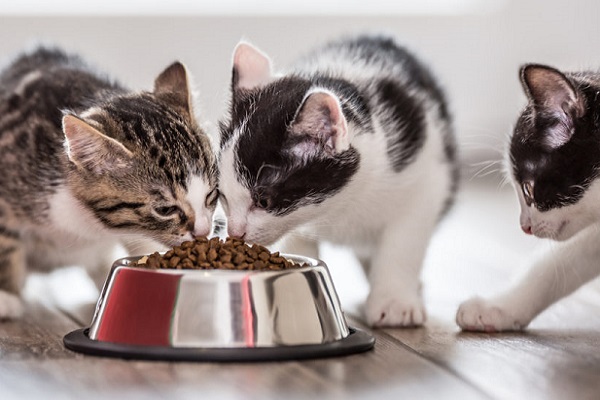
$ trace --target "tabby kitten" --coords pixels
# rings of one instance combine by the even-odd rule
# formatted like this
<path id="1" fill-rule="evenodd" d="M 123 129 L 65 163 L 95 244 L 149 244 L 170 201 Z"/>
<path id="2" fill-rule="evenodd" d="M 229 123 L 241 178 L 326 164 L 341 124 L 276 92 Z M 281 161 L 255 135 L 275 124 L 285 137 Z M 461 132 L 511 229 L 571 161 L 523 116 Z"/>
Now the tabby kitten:
<path id="1" fill-rule="evenodd" d="M 438 220 L 450 204 L 457 182 L 454 142 L 444 95 L 428 70 L 409 53 L 389 38 L 364 36 L 330 43 L 304 58 L 288 74 L 274 74 L 270 58 L 248 43 L 240 43 L 234 51 L 231 107 L 229 119 L 221 124 L 219 191 L 228 220 L 228 234 L 268 245 L 285 237 L 281 250 L 318 258 L 318 241 L 327 241 L 348 246 L 354 250 L 368 274 L 371 288 L 366 307 L 366 318 L 374 326 L 412 326 L 422 324 L 427 316 L 422 301 L 419 275 L 427 245 Z"/>
<path id="2" fill-rule="evenodd" d="M 600 154 L 600 72 L 563 73 L 551 67 L 540 65 L 526 65 L 521 70 L 521 81 L 529 101 L 516 124 L 509 148 L 510 172 L 521 208 L 520 222 L 523 232 L 542 238 L 548 238 L 563 242 L 539 261 L 515 287 L 491 299 L 474 298 L 462 304 L 457 313 L 457 324 L 466 330 L 502 331 L 523 329 L 542 311 L 561 298 L 571 293 L 600 273 L 600 182 L 599 178 Z"/>
<path id="3" fill-rule="evenodd" d="M 215 159 L 208 138 L 196 122 L 192 108 L 189 82 L 184 65 L 175 62 L 158 76 L 152 92 L 135 93 L 93 72 L 77 57 L 56 49 L 40 48 L 34 52 L 20 56 L 0 73 L 0 223 L 0 318 L 15 317 L 21 313 L 20 292 L 27 268 L 47 270 L 60 266 L 76 264 L 91 268 L 110 266 L 110 249 L 119 241 L 131 252 L 140 253 L 155 250 L 156 246 L 141 238 L 151 238 L 165 245 L 175 245 L 196 235 L 208 235 L 211 228 L 211 217 L 217 200 Z"/>

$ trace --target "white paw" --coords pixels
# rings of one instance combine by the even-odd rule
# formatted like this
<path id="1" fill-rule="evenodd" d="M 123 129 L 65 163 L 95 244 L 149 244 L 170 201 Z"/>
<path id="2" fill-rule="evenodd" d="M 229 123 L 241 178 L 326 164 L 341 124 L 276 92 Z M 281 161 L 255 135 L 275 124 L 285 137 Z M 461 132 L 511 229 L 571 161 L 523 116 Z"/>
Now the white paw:
<path id="1" fill-rule="evenodd" d="M 369 325 L 375 327 L 414 327 L 421 326 L 426 320 L 426 312 L 421 298 L 417 295 L 412 296 L 392 295 L 384 295 L 372 292 L 367 299 L 366 308 L 366 318 Z"/>
<path id="2" fill-rule="evenodd" d="M 479 297 L 475 297 L 461 304 L 457 312 L 456 321 L 459 327 L 466 331 L 480 331 L 489 332 L 512 331 L 518 331 L 524 329 L 530 321 L 523 318 L 519 318 L 514 312 L 499 304 L 495 304 Z"/>
<path id="3" fill-rule="evenodd" d="M 0 290 L 0 320 L 11 319 L 15 319 L 21 317 L 23 313 L 23 307 L 22 300 L 17 296 L 13 294 Z"/>

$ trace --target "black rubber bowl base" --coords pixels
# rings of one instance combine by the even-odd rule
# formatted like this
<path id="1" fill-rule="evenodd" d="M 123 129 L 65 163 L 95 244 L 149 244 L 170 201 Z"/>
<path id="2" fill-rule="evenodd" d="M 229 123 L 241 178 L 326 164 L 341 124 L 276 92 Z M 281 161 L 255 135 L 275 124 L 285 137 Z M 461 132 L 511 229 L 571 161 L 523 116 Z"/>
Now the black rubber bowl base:
<path id="1" fill-rule="evenodd" d="M 374 337 L 364 331 L 354 328 L 350 328 L 350 333 L 346 338 L 333 342 L 323 344 L 268 347 L 242 348 L 181 348 L 157 346 L 142 346 L 112 343 L 93 340 L 88 337 L 89 328 L 83 328 L 71 332 L 64 336 L 63 340 L 65 347 L 71 350 L 89 355 L 144 360 L 175 361 L 233 362 L 283 361 L 342 356 L 368 351 L 374 347 L 375 341 Z"/>

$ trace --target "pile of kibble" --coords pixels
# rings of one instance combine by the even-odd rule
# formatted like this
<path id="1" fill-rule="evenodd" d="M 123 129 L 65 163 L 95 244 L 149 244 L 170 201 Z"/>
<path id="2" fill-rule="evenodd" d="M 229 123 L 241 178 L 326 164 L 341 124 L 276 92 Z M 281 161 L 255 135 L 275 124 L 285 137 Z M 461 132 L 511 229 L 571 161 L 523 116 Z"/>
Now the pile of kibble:
<path id="1" fill-rule="evenodd" d="M 152 269 L 217 269 L 240 270 L 281 270 L 308 266 L 294 263 L 283 257 L 278 252 L 272 253 L 265 247 L 255 244 L 249 245 L 242 240 L 228 237 L 225 241 L 215 237 L 210 239 L 202 238 L 197 238 L 193 241 L 187 241 L 163 254 L 156 252 L 146 257 L 142 257 L 139 261 L 130 265 Z"/>

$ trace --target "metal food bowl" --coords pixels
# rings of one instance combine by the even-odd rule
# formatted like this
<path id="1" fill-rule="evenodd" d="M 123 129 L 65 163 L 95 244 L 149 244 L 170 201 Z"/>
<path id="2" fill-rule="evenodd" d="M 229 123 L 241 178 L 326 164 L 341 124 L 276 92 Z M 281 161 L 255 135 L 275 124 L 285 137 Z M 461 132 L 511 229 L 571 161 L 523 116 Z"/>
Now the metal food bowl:
<path id="1" fill-rule="evenodd" d="M 279 271 L 217 270 L 153 270 L 128 266 L 140 257 L 123 258 L 115 261 L 103 289 L 90 327 L 73 331 L 64 337 L 65 346 L 69 349 L 89 354 L 144 359 L 215 361 L 250 361 L 296 359 L 336 356 L 366 351 L 373 347 L 375 338 L 363 331 L 348 327 L 327 267 L 322 261 L 294 255 L 283 255 L 291 261 L 309 266 Z"/>

